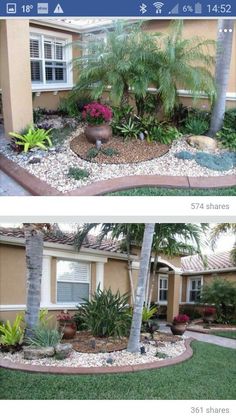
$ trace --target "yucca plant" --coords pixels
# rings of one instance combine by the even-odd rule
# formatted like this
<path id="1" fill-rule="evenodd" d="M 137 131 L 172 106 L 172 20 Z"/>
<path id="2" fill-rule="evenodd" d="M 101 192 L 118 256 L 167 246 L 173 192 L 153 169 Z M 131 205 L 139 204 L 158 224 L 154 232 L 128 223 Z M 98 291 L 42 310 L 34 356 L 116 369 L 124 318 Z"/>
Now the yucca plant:
<path id="1" fill-rule="evenodd" d="M 57 345 L 61 341 L 63 333 L 60 332 L 56 329 L 51 329 L 47 327 L 43 326 L 37 326 L 32 332 L 32 337 L 26 337 L 25 341 L 28 345 L 36 347 L 53 347 Z"/>
<path id="2" fill-rule="evenodd" d="M 110 288 L 102 291 L 99 287 L 95 293 L 94 293 L 91 301 L 86 300 L 82 307 L 78 307 L 79 311 L 75 316 L 75 321 L 81 325 L 85 329 L 90 330 L 93 336 L 104 337 L 117 337 L 126 336 L 129 332 L 131 321 L 131 317 L 128 305 L 129 296 L 127 294 L 121 295 L 118 290 L 114 295 Z"/>
<path id="3" fill-rule="evenodd" d="M 27 153 L 29 149 L 31 149 L 37 147 L 46 151 L 48 147 L 44 144 L 47 143 L 50 148 L 52 144 L 49 134 L 52 130 L 53 129 L 46 130 L 38 128 L 32 127 L 28 128 L 30 129 L 25 134 L 21 134 L 12 132 L 9 132 L 9 135 L 14 138 L 19 140 L 21 141 L 16 141 L 16 144 L 21 146 L 24 148 L 24 152 Z"/>
<path id="4" fill-rule="evenodd" d="M 18 315 L 12 325 L 9 320 L 4 324 L 0 325 L 0 343 L 1 349 L 6 350 L 16 350 L 18 346 L 22 344 L 24 333 L 24 329 L 21 325 L 23 319 L 23 315 Z"/>

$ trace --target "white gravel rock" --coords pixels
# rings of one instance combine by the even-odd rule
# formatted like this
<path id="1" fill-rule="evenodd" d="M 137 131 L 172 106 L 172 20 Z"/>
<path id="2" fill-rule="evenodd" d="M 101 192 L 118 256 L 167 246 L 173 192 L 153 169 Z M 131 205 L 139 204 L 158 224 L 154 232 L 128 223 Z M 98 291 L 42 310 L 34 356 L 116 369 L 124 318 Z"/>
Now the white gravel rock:
<path id="1" fill-rule="evenodd" d="M 13 161 L 37 177 L 46 182 L 51 186 L 64 193 L 98 181 L 134 175 L 156 175 L 202 177 L 230 175 L 236 175 L 236 168 L 228 171 L 218 172 L 202 167 L 193 160 L 182 160 L 175 157 L 176 152 L 184 151 L 197 152 L 198 150 L 192 147 L 183 139 L 174 141 L 171 148 L 168 153 L 162 156 L 145 162 L 128 164 L 100 164 L 86 161 L 78 157 L 70 148 L 70 143 L 73 138 L 81 134 L 85 128 L 82 124 L 65 142 L 59 153 L 48 153 L 42 157 L 41 162 L 29 166 L 27 155 L 14 153 L 9 147 L 7 142 L 1 141 L 0 152 Z M 68 177 L 68 171 L 70 167 L 77 167 L 85 169 L 90 173 L 89 177 L 82 180 L 76 180 Z M 215 154 L 219 154 L 223 150 L 216 150 Z"/>
<path id="2" fill-rule="evenodd" d="M 155 356 L 157 351 L 164 354 L 169 358 L 174 358 L 182 354 L 186 349 L 183 339 L 173 344 L 168 342 L 163 343 L 163 346 L 157 347 L 153 344 L 144 344 L 146 351 L 146 355 L 128 353 L 126 350 L 107 353 L 101 353 L 95 354 L 81 353 L 73 350 L 67 359 L 61 360 L 57 360 L 54 358 L 47 358 L 35 360 L 27 360 L 23 358 L 23 354 L 21 351 L 14 354 L 6 353 L 0 353 L 0 360 L 3 359 L 28 365 L 54 366 L 67 367 L 83 367 L 87 368 L 94 367 L 101 367 L 122 366 L 143 364 L 151 362 L 161 361 L 164 359 Z M 113 360 L 112 364 L 107 363 L 108 358 Z"/>

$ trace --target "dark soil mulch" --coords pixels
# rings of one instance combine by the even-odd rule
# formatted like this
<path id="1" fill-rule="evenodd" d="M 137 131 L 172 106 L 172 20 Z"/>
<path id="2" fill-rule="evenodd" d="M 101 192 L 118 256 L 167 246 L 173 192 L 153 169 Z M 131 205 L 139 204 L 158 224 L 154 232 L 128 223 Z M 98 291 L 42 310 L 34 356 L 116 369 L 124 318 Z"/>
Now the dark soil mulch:
<path id="1" fill-rule="evenodd" d="M 67 340 L 63 342 L 68 342 L 72 343 L 74 350 L 83 353 L 91 353 L 108 352 L 119 351 L 123 350 L 127 348 L 128 341 L 127 337 L 118 338 L 114 338 L 94 337 L 90 332 L 86 331 L 81 331 L 76 333 L 76 337 L 72 340 Z M 154 339 L 158 343 L 168 342 L 175 343 L 181 339 L 177 336 L 173 336 L 172 334 L 168 334 L 156 333 Z M 145 338 L 142 338 L 142 341 L 145 341 Z"/>
<path id="2" fill-rule="evenodd" d="M 108 156 L 100 152 L 95 158 L 89 159 L 87 155 L 88 151 L 95 146 L 88 142 L 84 134 L 80 134 L 71 141 L 70 146 L 73 152 L 78 155 L 82 159 L 91 161 L 96 163 L 115 164 L 136 163 L 153 159 L 161 156 L 167 153 L 170 149 L 170 145 L 161 144 L 156 142 L 150 143 L 137 139 L 125 140 L 120 137 L 112 137 L 107 144 L 102 145 L 102 149 L 114 149 L 119 154 L 111 156 Z"/>

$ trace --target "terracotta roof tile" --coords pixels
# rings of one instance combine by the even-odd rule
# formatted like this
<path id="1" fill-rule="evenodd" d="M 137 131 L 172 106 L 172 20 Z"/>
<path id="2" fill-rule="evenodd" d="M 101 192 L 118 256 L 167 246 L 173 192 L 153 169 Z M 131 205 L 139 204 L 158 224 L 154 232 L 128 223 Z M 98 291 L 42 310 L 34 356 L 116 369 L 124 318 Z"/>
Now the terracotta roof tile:
<path id="1" fill-rule="evenodd" d="M 227 252 L 223 252 L 206 256 L 206 265 L 205 267 L 202 259 L 201 259 L 199 255 L 188 256 L 181 259 L 181 267 L 183 272 L 187 272 L 192 271 L 196 272 L 220 270 L 219 269 L 235 268 L 236 266 L 232 261 L 230 256 L 230 252 L 229 251 Z"/>
<path id="2" fill-rule="evenodd" d="M 97 236 L 89 235 L 84 241 L 82 245 L 83 248 L 87 248 L 104 251 L 121 253 L 119 241 L 115 241 L 110 239 L 104 239 L 100 243 Z M 61 232 L 57 234 L 50 232 L 44 234 L 44 242 L 54 243 L 68 245 L 74 246 L 74 233 L 65 233 Z M 19 228 L 6 228 L 0 227 L 0 236 L 16 238 L 24 238 L 24 234 L 23 229 Z"/>

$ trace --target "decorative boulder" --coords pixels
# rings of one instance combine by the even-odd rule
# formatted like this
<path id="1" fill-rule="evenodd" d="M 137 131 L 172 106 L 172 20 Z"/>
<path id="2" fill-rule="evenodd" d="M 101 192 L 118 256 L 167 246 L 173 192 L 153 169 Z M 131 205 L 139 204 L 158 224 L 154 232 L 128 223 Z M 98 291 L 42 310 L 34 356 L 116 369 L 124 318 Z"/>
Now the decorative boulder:
<path id="1" fill-rule="evenodd" d="M 72 344 L 68 343 L 64 344 L 57 344 L 55 347 L 55 353 L 57 358 L 59 359 L 63 359 L 67 358 L 70 354 L 72 350 L 73 347 Z"/>
<path id="2" fill-rule="evenodd" d="M 24 347 L 23 352 L 24 359 L 31 360 L 40 359 L 48 357 L 53 357 L 55 353 L 55 351 L 53 347 Z"/>
<path id="3" fill-rule="evenodd" d="M 201 150 L 208 151 L 215 151 L 217 148 L 217 142 L 216 140 L 206 136 L 190 136 L 189 138 L 188 136 L 187 142 L 188 142 L 190 146 L 195 147 Z"/>

